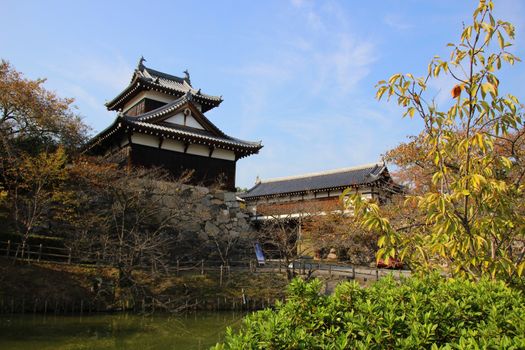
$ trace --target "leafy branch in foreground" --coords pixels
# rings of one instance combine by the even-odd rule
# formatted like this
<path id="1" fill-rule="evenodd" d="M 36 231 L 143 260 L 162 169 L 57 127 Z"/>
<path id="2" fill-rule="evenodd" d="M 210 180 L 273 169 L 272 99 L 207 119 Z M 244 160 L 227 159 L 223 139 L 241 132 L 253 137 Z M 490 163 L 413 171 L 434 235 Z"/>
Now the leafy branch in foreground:
<path id="1" fill-rule="evenodd" d="M 408 197 L 405 205 L 413 205 L 423 220 L 407 229 L 401 230 L 384 217 L 378 207 L 355 196 L 346 200 L 347 206 L 352 206 L 366 228 L 380 232 L 378 258 L 398 257 L 409 262 L 414 270 L 440 269 L 449 274 L 477 279 L 483 276 L 502 279 L 523 285 L 522 278 L 525 267 L 525 242 L 524 189 L 523 178 L 525 174 L 522 107 L 517 97 L 510 94 L 503 95 L 496 72 L 505 64 L 513 65 L 519 59 L 509 51 L 514 34 L 513 24 L 493 18 L 493 1 L 480 1 L 473 14 L 472 23 L 464 28 L 458 44 L 448 44 L 452 48 L 449 60 L 436 57 L 429 63 L 427 76 L 417 78 L 410 74 L 396 74 L 378 84 L 377 98 L 396 99 L 398 104 L 405 108 L 404 116 L 419 117 L 425 125 L 421 135 L 402 147 L 417 150 L 409 161 L 403 160 L 405 165 L 417 165 L 431 175 L 426 186 L 419 186 L 420 192 Z M 440 110 L 434 100 L 426 98 L 429 82 L 447 74 L 453 80 L 452 101 L 446 110 Z"/>

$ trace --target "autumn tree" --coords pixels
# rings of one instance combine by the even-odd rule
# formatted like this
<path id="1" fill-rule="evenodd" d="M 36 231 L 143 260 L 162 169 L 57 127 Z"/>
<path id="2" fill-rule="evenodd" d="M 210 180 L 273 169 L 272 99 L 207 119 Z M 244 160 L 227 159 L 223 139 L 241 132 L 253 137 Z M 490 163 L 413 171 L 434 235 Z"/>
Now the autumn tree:
<path id="1" fill-rule="evenodd" d="M 66 164 L 68 154 L 73 154 L 85 138 L 87 129 L 73 109 L 73 100 L 61 98 L 55 93 L 44 88 L 45 79 L 30 80 L 26 78 L 9 63 L 3 59 L 0 63 L 0 198 L 0 211 L 4 216 L 7 212 L 7 220 L 25 243 L 30 235 L 36 231 L 47 232 L 53 213 L 57 213 L 58 203 L 68 198 L 60 189 L 60 185 L 67 176 Z"/>
<path id="2" fill-rule="evenodd" d="M 72 107 L 73 99 L 60 97 L 55 93 L 44 88 L 45 79 L 30 80 L 26 78 L 7 61 L 1 59 L 0 64 L 0 134 L 2 154 L 12 155 L 17 146 L 25 151 L 34 154 L 44 149 L 51 144 L 56 145 L 60 144 L 69 151 L 76 149 L 85 140 L 87 129 Z"/>
<path id="3" fill-rule="evenodd" d="M 62 188 L 62 183 L 67 179 L 66 160 L 65 151 L 59 147 L 56 151 L 49 153 L 43 152 L 35 156 L 24 154 L 18 159 L 16 168 L 9 167 L 4 174 L 6 190 L 6 197 L 5 204 L 8 208 L 16 231 L 21 237 L 22 245 L 25 245 L 30 235 L 36 233 L 48 230 L 54 211 L 61 207 L 68 195 Z"/>
<path id="4" fill-rule="evenodd" d="M 177 212 L 176 205 L 177 193 L 180 189 L 181 182 L 165 180 L 169 180 L 161 170 L 136 168 L 132 169 L 119 168 L 102 160 L 76 162 L 70 169 L 70 185 L 75 194 L 76 201 L 70 221 L 73 225 L 71 230 L 79 251 L 90 252 L 91 256 L 98 255 L 101 261 L 119 268 L 122 274 L 131 277 L 132 269 L 142 266 L 152 266 L 156 270 L 166 264 L 169 248 L 167 233 L 173 226 Z"/>
<path id="5" fill-rule="evenodd" d="M 338 260 L 343 260 L 348 261 L 354 264 L 367 265 L 374 261 L 375 254 L 377 250 L 377 233 L 365 230 L 357 223 L 355 217 L 341 210 L 336 210 L 318 215 L 311 215 L 305 218 L 302 231 L 302 235 L 315 250 L 315 256 L 318 258 L 326 258 L 331 250 L 335 250 Z"/>
<path id="6" fill-rule="evenodd" d="M 481 0 L 474 11 L 471 24 L 463 28 L 458 44 L 449 44 L 451 49 L 450 59 L 446 60 L 437 57 L 429 64 L 427 76 L 417 78 L 410 74 L 395 74 L 387 81 L 379 82 L 377 97 L 395 98 L 405 110 L 405 116 L 421 118 L 424 124 L 423 132 L 406 147 L 414 158 L 405 160 L 408 166 L 417 167 L 419 162 L 425 174 L 430 175 L 430 181 L 420 187 L 421 191 L 408 198 L 406 205 L 412 205 L 423 219 L 402 230 L 382 214 L 378 206 L 355 196 L 346 204 L 353 205 L 365 228 L 380 232 L 378 258 L 397 256 L 410 261 L 414 270 L 442 269 L 449 274 L 477 279 L 482 276 L 500 278 L 520 284 L 525 266 L 523 179 L 523 124 L 520 101 L 512 94 L 500 95 L 501 88 L 496 72 L 505 64 L 513 64 L 519 59 L 509 51 L 514 34 L 513 24 L 493 18 L 493 2 Z M 454 81 L 450 106 L 442 111 L 435 101 L 426 97 L 429 81 L 448 74 Z"/>

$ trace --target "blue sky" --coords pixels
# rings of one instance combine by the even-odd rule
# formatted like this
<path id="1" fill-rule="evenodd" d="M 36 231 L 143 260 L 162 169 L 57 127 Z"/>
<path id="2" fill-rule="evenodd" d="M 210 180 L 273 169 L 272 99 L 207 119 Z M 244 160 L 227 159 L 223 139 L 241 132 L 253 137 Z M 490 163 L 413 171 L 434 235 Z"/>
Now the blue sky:
<path id="1" fill-rule="evenodd" d="M 263 140 L 264 147 L 259 154 L 239 160 L 237 170 L 237 186 L 251 187 L 257 175 L 263 178 L 277 177 L 344 167 L 377 161 L 383 153 L 420 129 L 418 121 L 401 119 L 402 112 L 394 103 L 378 102 L 374 99 L 376 82 L 398 72 L 424 73 L 433 55 L 448 55 L 446 43 L 456 41 L 463 21 L 468 21 L 477 0 L 418 0 L 318 1 L 296 0 L 238 1 L 45 1 L 0 0 L 0 58 L 6 59 L 30 78 L 47 77 L 46 87 L 55 90 L 63 97 L 75 97 L 78 111 L 96 133 L 111 123 L 116 115 L 105 110 L 104 102 L 114 97 L 127 85 L 140 56 L 145 55 L 147 66 L 176 75 L 189 68 L 193 86 L 209 94 L 222 95 L 225 100 L 220 107 L 207 113 L 208 117 L 228 135 L 249 140 Z M 525 2 L 518 0 L 496 0 L 497 17 L 513 22 L 517 28 L 514 52 L 522 57 L 525 43 L 524 22 Z M 524 65 L 520 64 L 502 72 L 502 86 L 520 97 L 525 76 Z M 445 78 L 433 83 L 432 88 L 438 102 L 446 103 L 453 81 Z"/>

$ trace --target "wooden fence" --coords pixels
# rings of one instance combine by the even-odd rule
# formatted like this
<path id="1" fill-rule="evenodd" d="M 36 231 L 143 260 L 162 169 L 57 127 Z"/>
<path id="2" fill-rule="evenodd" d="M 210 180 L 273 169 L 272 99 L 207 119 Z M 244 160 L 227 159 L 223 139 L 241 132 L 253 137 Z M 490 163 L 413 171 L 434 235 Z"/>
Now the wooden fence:
<path id="1" fill-rule="evenodd" d="M 221 286 L 224 278 L 229 277 L 233 271 L 245 270 L 250 271 L 281 273 L 292 270 L 292 274 L 335 277 L 342 277 L 352 279 L 376 280 L 387 275 L 392 275 L 396 278 L 410 275 L 410 270 L 394 270 L 355 265 L 344 261 L 317 261 L 295 260 L 286 262 L 280 259 L 267 260 L 264 264 L 260 264 L 255 260 L 229 261 L 205 260 L 191 261 L 179 259 L 175 259 L 170 266 L 162 268 L 161 272 L 177 276 L 182 273 L 190 272 L 203 275 L 207 273 L 214 272 L 219 275 L 219 282 Z M 46 262 L 62 264 L 78 264 L 96 266 L 105 266 L 99 255 L 91 256 L 75 256 L 71 248 L 23 244 L 10 241 L 0 242 L 0 256 L 30 262 Z M 142 266 L 144 270 L 152 266 Z"/>
<path id="2" fill-rule="evenodd" d="M 58 263 L 64 263 L 71 264 L 73 260 L 71 248 L 44 246 L 42 245 L 44 244 L 32 245 L 9 241 L 0 242 L 0 255 L 10 258 L 25 260 L 29 262 L 34 261 L 40 262 L 41 261 L 46 261 Z"/>
<path id="3" fill-rule="evenodd" d="M 162 269 L 160 273 L 175 276 L 191 274 L 196 275 L 203 275 L 210 274 L 220 287 L 229 280 L 234 273 L 284 273 L 291 271 L 293 275 L 302 275 L 327 277 L 332 281 L 336 279 L 344 279 L 377 280 L 384 276 L 393 274 L 395 278 L 408 275 L 411 271 L 379 269 L 374 267 L 359 266 L 343 262 L 298 260 L 294 261 L 287 261 L 276 259 L 267 260 L 264 264 L 260 264 L 255 260 L 231 261 L 226 262 L 209 260 L 190 261 L 177 259 L 168 267 Z M 76 256 L 71 248 L 46 246 L 41 244 L 30 245 L 9 241 L 0 241 L 0 257 L 17 260 L 26 263 L 45 263 L 78 265 L 95 267 L 104 265 L 99 257 Z M 50 299 L 42 300 L 20 296 L 0 296 L 0 313 L 12 313 L 79 314 L 105 311 L 103 305 L 92 300 L 84 300 Z M 235 297 L 200 300 L 195 299 L 190 296 L 180 305 L 175 306 L 186 310 L 255 310 L 273 305 L 275 300 L 260 299 L 248 299 L 244 294 L 244 289 L 240 287 L 239 296 Z M 155 312 L 155 304 L 148 300 L 144 300 L 132 306 L 132 310 L 140 312 Z M 162 303 L 170 306 L 173 302 L 168 299 Z M 123 305 L 121 310 L 131 310 Z M 150 269 L 150 266 L 144 266 L 143 269 Z"/>

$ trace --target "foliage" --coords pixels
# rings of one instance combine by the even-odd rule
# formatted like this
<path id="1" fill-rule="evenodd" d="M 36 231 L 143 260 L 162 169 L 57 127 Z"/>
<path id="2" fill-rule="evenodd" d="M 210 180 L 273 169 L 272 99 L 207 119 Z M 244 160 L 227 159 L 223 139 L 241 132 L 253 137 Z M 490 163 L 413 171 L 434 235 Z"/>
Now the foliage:
<path id="1" fill-rule="evenodd" d="M 6 61 L 0 60 L 0 215 L 7 218 L 5 227 L 14 228 L 14 232 L 21 236 L 23 242 L 36 231 L 49 231 L 54 217 L 64 214 L 63 205 L 69 200 L 67 191 L 63 191 L 61 184 L 66 180 L 68 173 L 66 167 L 67 155 L 72 155 L 85 138 L 87 129 L 73 109 L 72 104 L 73 100 L 58 97 L 55 93 L 44 88 L 44 79 L 31 80 L 26 78 Z"/>
<path id="2" fill-rule="evenodd" d="M 8 61 L 0 60 L 0 137 L 2 141 L 0 153 L 12 156 L 16 148 L 34 154 L 46 148 L 46 146 L 60 144 L 69 151 L 76 149 L 85 139 L 87 128 L 81 121 L 72 108 L 73 99 L 63 98 L 58 97 L 54 92 L 47 90 L 43 87 L 45 79 L 30 80 L 26 78 L 12 67 Z"/>
<path id="3" fill-rule="evenodd" d="M 441 269 L 455 276 L 468 276 L 475 279 L 485 275 L 523 285 L 522 277 L 525 267 L 525 233 L 524 198 L 523 127 L 520 102 L 514 95 L 500 95 L 499 81 L 495 73 L 506 63 L 511 64 L 518 60 L 509 50 L 515 29 L 509 22 L 493 19 L 493 1 L 481 1 L 472 16 L 472 24 L 463 29 L 459 44 L 448 44 L 452 49 L 450 60 L 443 60 L 437 57 L 429 64 L 427 77 L 417 78 L 410 74 L 395 74 L 387 81 L 379 82 L 377 97 L 397 98 L 398 104 L 405 108 L 405 116 L 419 116 L 424 124 L 424 132 L 408 144 L 401 146 L 401 152 L 410 151 L 404 159 L 398 156 L 398 160 L 406 165 L 422 167 L 430 181 L 418 187 L 420 191 L 407 199 L 407 205 L 412 205 L 422 219 L 401 230 L 383 215 L 375 204 L 366 202 L 355 196 L 347 204 L 352 205 L 366 228 L 380 232 L 378 259 L 396 256 L 409 261 L 414 269 L 424 271 L 430 268 Z M 426 100 L 425 93 L 430 81 L 446 74 L 457 82 L 452 89 L 452 101 L 449 110 L 440 111 L 434 100 Z"/>
<path id="4" fill-rule="evenodd" d="M 308 236 L 312 246 L 316 248 L 316 253 L 319 258 L 326 258 L 331 249 L 335 249 L 338 259 L 349 261 L 354 264 L 367 265 L 374 261 L 374 257 L 377 250 L 377 233 L 363 229 L 356 220 L 354 216 L 348 215 L 341 210 L 337 210 L 326 213 L 326 215 L 313 215 L 304 220 L 304 224 L 302 228 L 302 237 Z"/>
<path id="5" fill-rule="evenodd" d="M 4 175 L 8 198 L 5 203 L 9 208 L 17 232 L 22 238 L 23 243 L 27 242 L 28 237 L 36 231 L 48 229 L 53 216 L 53 211 L 59 211 L 64 199 L 68 197 L 68 193 L 60 186 L 67 177 L 65 150 L 59 147 L 54 153 L 41 153 L 36 156 L 32 156 L 25 154 L 18 159 L 16 168 L 9 168 L 5 171 Z"/>
<path id="6" fill-rule="evenodd" d="M 510 289 L 500 282 L 493 282 L 486 279 L 476 282 L 459 279 L 445 279 L 436 274 L 425 277 L 412 277 L 398 282 L 391 277 L 385 278 L 366 288 L 362 288 L 355 282 L 344 282 L 337 287 L 334 295 L 326 296 L 321 294 L 322 283 L 317 280 L 307 283 L 297 279 L 289 285 L 287 302 L 276 304 L 275 310 L 267 309 L 247 316 L 240 331 L 236 333 L 229 329 L 223 344 L 217 344 L 214 349 L 450 349 L 468 349 L 491 348 L 515 349 L 525 347 L 525 325 L 522 321 L 525 316 L 525 298 L 520 292 Z"/>

